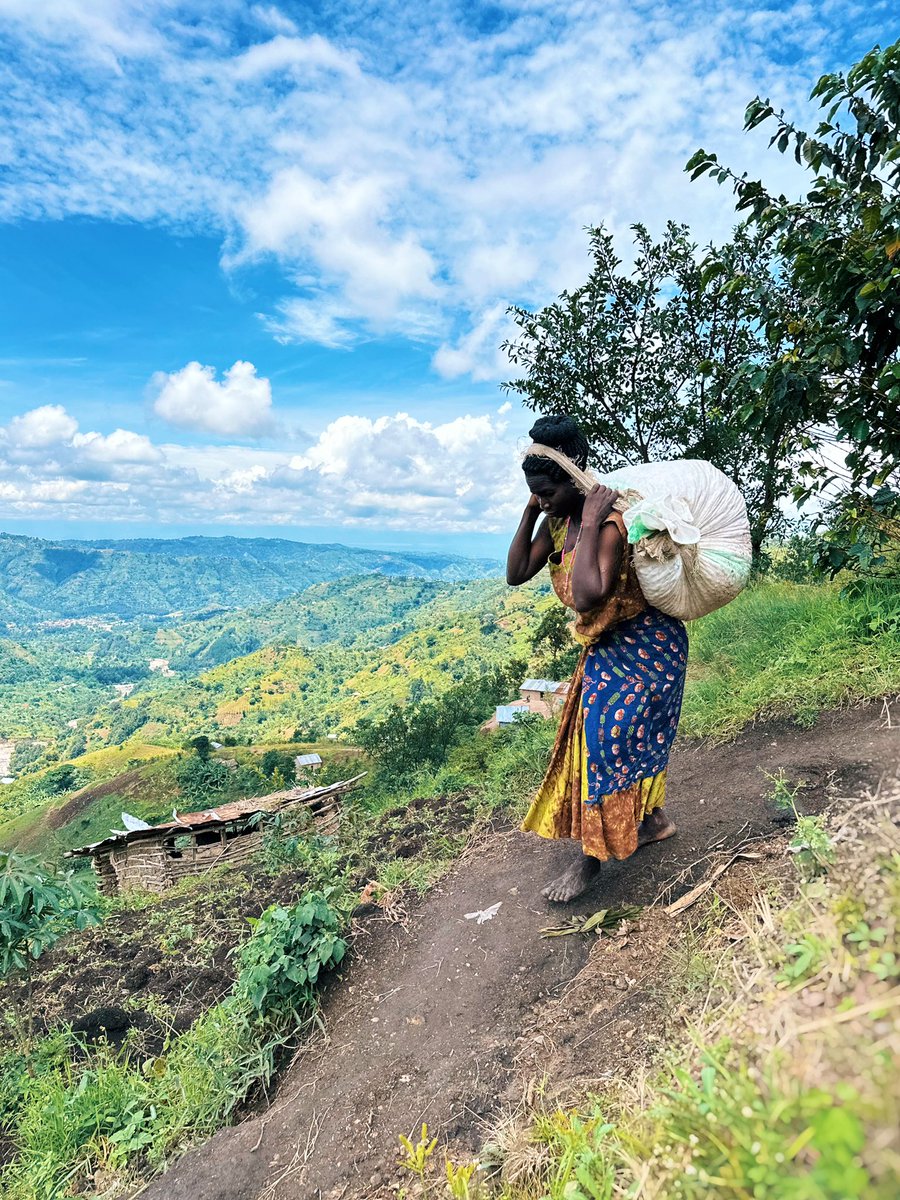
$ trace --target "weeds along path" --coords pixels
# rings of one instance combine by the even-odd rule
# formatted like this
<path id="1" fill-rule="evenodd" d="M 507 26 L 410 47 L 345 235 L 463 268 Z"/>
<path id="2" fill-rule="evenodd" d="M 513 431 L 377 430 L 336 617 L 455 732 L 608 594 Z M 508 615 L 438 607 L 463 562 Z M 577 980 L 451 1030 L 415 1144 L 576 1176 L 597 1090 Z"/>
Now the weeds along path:
<path id="1" fill-rule="evenodd" d="M 542 938 L 540 929 L 558 922 L 562 912 L 539 896 L 542 883 L 560 869 L 571 848 L 507 830 L 474 845 L 441 884 L 400 923 L 371 919 L 359 928 L 352 965 L 331 989 L 323 1010 L 328 1032 L 297 1057 L 270 1108 L 189 1154 L 141 1193 L 142 1200 L 347 1200 L 385 1195 L 396 1177 L 397 1135 L 417 1135 L 422 1123 L 459 1147 L 479 1147 L 483 1121 L 529 1077 L 550 1063 L 552 1042 L 568 1043 L 564 1072 L 602 1074 L 597 1059 L 605 1049 L 594 1035 L 606 1021 L 602 988 L 595 1004 L 569 987 L 588 959 L 589 941 L 580 937 Z M 760 725 L 725 745 L 682 744 L 672 758 L 669 803 L 680 830 L 677 838 L 642 850 L 626 863 L 607 866 L 591 894 L 564 911 L 586 914 L 611 904 L 651 904 L 667 891 L 673 898 L 687 890 L 705 870 L 704 854 L 774 830 L 765 773 L 783 769 L 791 782 L 806 781 L 799 797 L 806 812 L 821 808 L 829 798 L 877 781 L 900 762 L 900 705 L 896 705 L 891 729 L 879 704 L 824 716 L 807 731 L 784 722 Z M 651 913 L 647 944 L 616 952 L 635 959 L 657 956 L 656 923 Z M 658 1005 L 632 1006 L 633 1021 L 656 1021 Z M 498 915 L 480 925 L 465 915 L 499 903 Z M 621 1047 L 605 1047 L 613 1065 Z M 542 1031 L 549 1035 L 544 1055 Z"/>

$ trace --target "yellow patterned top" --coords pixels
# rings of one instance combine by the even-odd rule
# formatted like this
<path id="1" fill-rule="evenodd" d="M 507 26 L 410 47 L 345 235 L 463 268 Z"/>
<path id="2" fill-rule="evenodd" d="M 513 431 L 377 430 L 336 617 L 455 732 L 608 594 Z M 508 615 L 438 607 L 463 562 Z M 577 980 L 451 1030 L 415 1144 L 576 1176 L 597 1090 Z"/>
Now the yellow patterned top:
<path id="1" fill-rule="evenodd" d="M 624 545 L 621 573 L 615 590 L 599 607 L 584 613 L 575 612 L 575 619 L 571 628 L 576 641 L 584 645 L 589 645 L 598 640 L 601 634 L 614 625 L 638 614 L 647 608 L 634 567 L 632 550 L 627 540 L 627 533 L 621 514 L 613 511 L 605 523 L 614 523 L 622 534 Z M 555 549 L 548 564 L 554 590 L 563 604 L 574 610 L 571 587 L 571 576 L 578 547 L 570 551 L 563 563 L 563 553 L 568 523 L 563 519 L 549 517 L 546 523 Z"/>

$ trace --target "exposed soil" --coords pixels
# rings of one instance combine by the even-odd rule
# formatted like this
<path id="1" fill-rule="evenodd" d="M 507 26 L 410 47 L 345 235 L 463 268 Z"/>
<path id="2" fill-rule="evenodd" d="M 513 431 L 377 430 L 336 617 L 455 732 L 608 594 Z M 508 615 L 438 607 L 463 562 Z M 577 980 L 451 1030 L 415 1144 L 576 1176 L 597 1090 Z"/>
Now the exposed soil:
<path id="1" fill-rule="evenodd" d="M 477 1149 L 486 1117 L 497 1112 L 536 1073 L 546 1072 L 557 1089 L 609 1076 L 657 1036 L 663 1019 L 659 987 L 676 925 L 656 908 L 622 937 L 591 942 L 579 936 L 542 939 L 541 930 L 564 915 L 540 896 L 540 884 L 562 868 L 573 848 L 507 830 L 492 834 L 471 850 L 407 920 L 393 924 L 378 915 L 359 924 L 352 963 L 324 1000 L 327 1039 L 320 1036 L 298 1055 L 271 1107 L 192 1152 L 140 1194 L 144 1200 L 353 1200 L 391 1194 L 399 1133 L 417 1135 L 422 1122 L 455 1146 Z M 765 801 L 771 785 L 762 772 L 783 770 L 794 785 L 803 780 L 802 807 L 811 812 L 894 771 L 900 757 L 900 712 L 889 728 L 879 704 L 827 715 L 808 731 L 784 721 L 757 726 L 727 745 L 680 744 L 670 766 L 670 810 L 680 828 L 678 837 L 644 849 L 625 863 L 605 866 L 592 892 L 563 911 L 585 914 L 613 904 L 649 905 L 687 890 L 707 868 L 709 851 L 759 837 L 762 856 L 777 852 L 765 843 L 783 819 Z M 728 879 L 736 901 L 752 890 L 752 865 L 737 865 Z M 465 915 L 501 902 L 497 916 L 481 925 Z"/>
<path id="2" fill-rule="evenodd" d="M 102 1037 L 117 1046 L 128 1033 L 133 1054 L 157 1055 L 171 1032 L 186 1031 L 195 1019 L 229 992 L 237 969 L 232 951 L 249 932 L 248 917 L 258 917 L 271 903 L 294 904 L 309 883 L 303 870 L 281 870 L 276 874 L 267 873 L 261 865 L 240 870 L 223 869 L 197 881 L 189 892 L 167 894 L 147 908 L 113 912 L 98 926 L 68 936 L 39 960 L 34 969 L 34 1012 L 38 1032 L 68 1023 L 85 1038 Z M 473 819 L 465 796 L 449 802 L 427 801 L 436 810 L 424 814 L 421 800 L 377 820 L 358 821 L 362 829 L 348 830 L 343 864 L 351 867 L 362 888 L 381 860 L 427 853 L 429 840 L 464 836 Z M 14 1006 L 24 1003 L 23 985 L 0 985 L 0 1002 Z M 131 777 L 133 772 L 93 789 L 93 797 Z M 110 1024 L 110 1011 L 121 1014 Z"/>

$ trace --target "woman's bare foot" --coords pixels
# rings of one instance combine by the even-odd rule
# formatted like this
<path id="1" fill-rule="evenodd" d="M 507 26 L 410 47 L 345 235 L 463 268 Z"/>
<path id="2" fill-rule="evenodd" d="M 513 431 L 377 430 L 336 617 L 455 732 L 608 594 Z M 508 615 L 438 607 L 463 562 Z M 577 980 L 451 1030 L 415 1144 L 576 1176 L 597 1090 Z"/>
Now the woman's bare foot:
<path id="1" fill-rule="evenodd" d="M 542 894 L 551 901 L 558 903 L 566 903 L 583 894 L 589 887 L 601 867 L 601 861 L 580 852 L 571 867 L 542 890 Z"/>
<path id="2" fill-rule="evenodd" d="M 677 831 L 676 826 L 671 822 L 663 809 L 656 809 L 645 817 L 638 828 L 638 847 L 663 840 L 675 835 Z"/>

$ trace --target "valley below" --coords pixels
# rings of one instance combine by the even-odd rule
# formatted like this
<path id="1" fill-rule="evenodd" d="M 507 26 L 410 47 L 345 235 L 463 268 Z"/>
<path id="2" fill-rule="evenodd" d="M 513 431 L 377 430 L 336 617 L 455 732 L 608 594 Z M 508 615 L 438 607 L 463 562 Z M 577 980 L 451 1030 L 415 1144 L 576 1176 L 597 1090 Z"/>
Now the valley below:
<path id="1" fill-rule="evenodd" d="M 896 830 L 896 780 L 900 770 L 900 618 L 885 619 L 897 599 L 877 587 L 848 598 L 831 585 L 762 577 L 730 606 L 691 624 L 687 691 L 668 787 L 677 836 L 603 869 L 593 890 L 564 910 L 545 901 L 539 888 L 564 865 L 571 848 L 521 834 L 516 828 L 543 773 L 556 730 L 552 709 L 485 733 L 481 726 L 528 681 L 567 680 L 578 654 L 545 581 L 512 590 L 477 563 L 439 561 L 408 574 L 362 569 L 253 604 L 215 604 L 183 581 L 168 613 L 62 613 L 61 597 L 24 611 L 9 588 L 0 657 L 0 735 L 10 782 L 0 790 L 0 853 L 80 890 L 79 910 L 58 926 L 26 972 L 13 966 L 0 983 L 0 1010 L 10 1037 L 0 1057 L 0 1181 L 9 1200 L 187 1196 L 223 1200 L 379 1200 L 395 1195 L 537 1200 L 572 1178 L 588 1197 L 626 1194 L 653 1161 L 661 1200 L 684 1170 L 749 1172 L 745 1149 L 777 1128 L 781 1146 L 812 1130 L 795 1170 L 808 1173 L 828 1159 L 826 1118 L 810 1115 L 804 1054 L 822 1064 L 822 1113 L 840 1101 L 853 1146 L 846 1169 L 865 1173 L 872 1197 L 888 1200 L 897 1172 L 894 1099 L 885 1099 L 884 1052 L 873 1050 L 863 1079 L 843 1067 L 850 1045 L 896 1047 Z M 98 896 L 89 858 L 67 858 L 72 850 L 109 839 L 125 819 L 172 828 L 172 854 L 185 853 L 184 818 L 222 818 L 252 812 L 253 851 L 232 865 L 216 858 L 159 892 L 130 888 Z M 269 799 L 360 776 L 327 835 L 301 816 L 264 811 Z M 704 1102 L 727 1130 L 728 1168 L 702 1138 L 687 1159 L 669 1151 L 686 1111 Z M 280 976 L 283 964 L 321 962 L 321 987 Z M 67 576 L 52 587 L 88 597 L 96 585 Z M 704 1101 L 690 1091 L 696 1078 L 713 1090 Z M 839 1197 L 841 1180 L 819 1194 Z"/>

